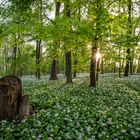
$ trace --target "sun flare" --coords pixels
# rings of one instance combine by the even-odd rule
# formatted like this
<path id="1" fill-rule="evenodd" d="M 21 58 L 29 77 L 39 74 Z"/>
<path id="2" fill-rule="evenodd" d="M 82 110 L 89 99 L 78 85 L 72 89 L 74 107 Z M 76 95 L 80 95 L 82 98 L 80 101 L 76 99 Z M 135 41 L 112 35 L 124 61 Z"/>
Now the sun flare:
<path id="1" fill-rule="evenodd" d="M 101 56 L 100 52 L 97 52 L 95 57 L 96 57 L 97 62 L 100 58 L 101 60 Z"/>

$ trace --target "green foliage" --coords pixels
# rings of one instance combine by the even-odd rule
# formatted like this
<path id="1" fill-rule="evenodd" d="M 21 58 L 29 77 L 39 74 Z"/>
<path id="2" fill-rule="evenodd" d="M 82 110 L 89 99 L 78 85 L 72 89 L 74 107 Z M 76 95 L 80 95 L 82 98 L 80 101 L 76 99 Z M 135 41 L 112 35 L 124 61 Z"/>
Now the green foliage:
<path id="1" fill-rule="evenodd" d="M 136 48 L 138 47 L 139 37 L 138 38 L 139 33 L 135 33 L 136 29 L 138 29 L 139 23 L 139 19 L 138 15 L 139 11 L 139 7 L 138 2 L 133 3 L 134 8 L 132 9 L 131 20 L 131 24 L 128 18 L 128 0 L 115 1 L 113 0 L 95 0 L 91 1 L 83 0 L 68 0 L 71 15 L 70 17 L 66 16 L 66 0 L 59 0 L 61 3 L 60 14 L 56 17 L 54 17 L 55 13 L 55 8 L 56 0 L 49 1 L 41 0 L 37 1 L 33 0 L 9 0 L 9 2 L 3 4 L 0 8 L 0 38 L 11 38 L 11 36 L 19 36 L 19 40 L 15 42 L 15 39 L 8 39 L 8 43 L 9 53 L 12 53 L 12 48 L 15 43 L 18 43 L 18 48 L 22 50 L 21 46 L 25 46 L 29 43 L 36 42 L 36 40 L 41 39 L 42 43 L 42 46 L 46 48 L 46 52 L 42 54 L 42 58 L 40 66 L 43 73 L 49 69 L 50 65 L 50 61 L 53 59 L 62 59 L 64 53 L 70 50 L 77 56 L 78 62 L 77 70 L 84 70 L 89 71 L 90 52 L 86 53 L 87 48 L 89 44 L 93 46 L 94 43 L 93 38 L 97 38 L 97 46 L 104 55 L 104 59 L 107 65 L 104 67 L 107 67 L 115 61 L 122 63 L 126 56 L 124 51 L 128 48 L 131 48 L 133 58 L 138 60 L 138 54 L 136 59 L 134 55 L 140 52 Z M 24 59 L 18 57 L 17 66 L 23 63 Z M 65 67 L 63 61 L 60 65 L 61 69 Z M 85 55 L 80 54 L 84 48 L 85 50 Z M 32 62 L 32 68 L 35 68 L 34 65 L 35 62 Z M 35 55 L 33 60 L 31 57 L 30 60 L 35 61 Z M 75 50 L 80 53 L 75 54 Z M 117 53 L 121 50 L 121 54 Z M 16 69 L 20 69 L 21 65 Z M 22 42 L 18 41 L 22 39 Z M 30 53 L 32 53 L 32 49 Z"/>
<path id="2" fill-rule="evenodd" d="M 116 139 L 140 139 L 139 129 L 140 131 L 139 125 L 140 101 L 139 88 L 140 84 L 139 80 L 140 76 L 133 76 L 130 78 L 123 78 L 125 79 L 116 78 L 112 75 L 103 75 L 100 79 L 99 84 L 96 90 L 88 87 L 88 80 L 87 76 L 81 76 L 77 79 L 75 79 L 74 84 L 70 85 L 65 85 L 65 81 L 62 75 L 59 75 L 59 81 L 48 81 L 47 79 L 43 79 L 38 81 L 33 78 L 22 78 L 24 94 L 29 94 L 30 102 L 36 112 L 31 116 L 23 120 L 21 123 L 17 124 L 14 122 L 8 122 L 4 120 L 0 122 L 1 126 L 0 133 L 0 138 L 3 139 L 68 139 L 109 139 L 107 140 Z"/>
<path id="3" fill-rule="evenodd" d="M 23 12 L 27 10 L 29 7 L 30 9 L 31 4 L 36 0 L 10 0 L 12 4 L 12 9 L 14 9 L 14 10 Z"/>

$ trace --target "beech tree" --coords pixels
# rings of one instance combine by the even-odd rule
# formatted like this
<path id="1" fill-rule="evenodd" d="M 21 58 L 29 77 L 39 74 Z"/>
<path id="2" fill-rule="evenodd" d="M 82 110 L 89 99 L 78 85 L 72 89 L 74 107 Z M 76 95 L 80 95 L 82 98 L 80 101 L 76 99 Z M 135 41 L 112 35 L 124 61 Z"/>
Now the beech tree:
<path id="1" fill-rule="evenodd" d="M 56 80 L 57 78 L 57 70 L 58 72 L 57 66 L 58 64 L 57 63 L 58 61 L 55 54 L 56 54 L 57 49 L 54 48 L 53 51 L 53 58 L 54 56 L 52 63 L 51 69 L 50 80 Z M 61 4 L 59 1 L 55 1 L 55 6 L 56 4 L 55 9 L 55 18 L 56 20 L 58 16 L 59 16 Z M 59 41 L 54 41 L 54 45 L 58 46 L 60 43 Z"/>

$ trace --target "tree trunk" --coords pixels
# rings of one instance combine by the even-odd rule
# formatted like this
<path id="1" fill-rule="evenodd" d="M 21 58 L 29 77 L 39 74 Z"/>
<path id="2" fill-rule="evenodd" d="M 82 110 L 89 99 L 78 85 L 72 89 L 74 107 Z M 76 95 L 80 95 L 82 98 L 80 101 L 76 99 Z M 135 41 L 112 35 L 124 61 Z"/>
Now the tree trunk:
<path id="1" fill-rule="evenodd" d="M 92 50 L 91 58 L 90 71 L 90 86 L 92 87 L 96 87 L 96 57 L 97 49 L 99 46 L 98 47 L 99 40 L 101 37 L 101 28 L 100 24 L 101 24 L 100 20 L 100 16 L 98 16 L 98 12 L 99 14 L 102 10 L 101 0 L 100 2 L 100 0 L 96 0 L 95 3 L 96 16 L 95 14 L 96 18 L 96 20 L 94 30 L 95 28 L 94 33 L 94 35 L 92 37 L 92 45 L 93 43 Z"/>
<path id="2" fill-rule="evenodd" d="M 74 64 L 73 62 L 74 66 L 74 70 L 73 77 L 76 78 L 77 74 L 76 76 L 77 72 L 77 63 L 78 65 L 77 56 L 77 49 L 75 47 L 75 51 L 76 51 L 74 55 Z M 81 19 L 81 8 L 79 7 L 77 13 L 78 11 L 78 20 L 80 23 Z M 79 6 L 81 5 L 81 1 L 79 1 Z M 78 27 L 79 29 L 79 26 Z M 76 41 L 77 43 L 77 40 Z"/>
<path id="3" fill-rule="evenodd" d="M 100 59 L 98 59 L 97 64 L 97 69 L 96 78 L 97 83 L 98 81 L 99 70 L 100 60 Z"/>
<path id="4" fill-rule="evenodd" d="M 17 47 L 16 44 L 13 48 L 13 61 L 12 66 L 13 70 L 12 74 L 15 75 L 16 75 L 16 64 L 17 52 Z"/>
<path id="5" fill-rule="evenodd" d="M 121 48 L 119 48 L 119 77 L 121 77 Z"/>
<path id="6" fill-rule="evenodd" d="M 7 44 L 6 42 L 5 46 L 4 50 L 5 48 L 5 53 L 3 54 L 5 54 L 4 58 L 5 58 L 4 62 L 5 60 L 5 72 L 6 74 L 8 69 L 8 65 L 7 62 L 8 64 L 7 60 L 8 56 L 7 51 Z"/>
<path id="7" fill-rule="evenodd" d="M 66 60 L 66 83 L 72 83 L 72 52 L 71 51 L 67 51 L 65 54 Z M 66 3 L 66 16 L 70 18 L 70 4 L 69 6 L 70 2 L 71 1 L 67 0 Z"/>
<path id="8" fill-rule="evenodd" d="M 129 63 L 130 62 L 126 61 L 126 64 L 124 76 L 127 77 L 128 77 L 129 69 Z"/>
<path id="9" fill-rule="evenodd" d="M 119 62 L 119 77 L 121 77 L 121 62 Z"/>
<path id="10" fill-rule="evenodd" d="M 39 39 L 38 41 L 37 39 L 36 46 L 36 76 L 39 80 L 40 78 L 40 66 L 41 52 L 41 39 Z"/>
<path id="11" fill-rule="evenodd" d="M 72 83 L 72 64 L 71 51 L 67 52 L 66 51 L 65 57 L 66 55 L 66 83 Z"/>
<path id="12" fill-rule="evenodd" d="M 76 78 L 77 70 L 77 60 L 74 60 L 74 70 L 73 77 Z"/>
<path id="13" fill-rule="evenodd" d="M 21 63 L 18 63 L 18 67 L 19 67 L 17 71 L 17 76 L 23 77 L 22 76 L 23 72 L 23 68 Z M 18 50 L 18 57 L 21 57 L 21 51 L 19 47 Z"/>
<path id="14" fill-rule="evenodd" d="M 131 61 L 130 54 L 130 49 L 127 49 L 126 64 L 124 76 L 127 77 L 128 77 L 129 71 L 130 59 Z"/>
<path id="15" fill-rule="evenodd" d="M 131 58 L 130 67 L 130 74 L 133 75 L 133 60 Z"/>
<path id="16" fill-rule="evenodd" d="M 98 48 L 94 47 L 92 49 L 91 61 L 90 68 L 90 86 L 92 87 L 96 87 L 96 55 L 97 49 Z"/>
<path id="17" fill-rule="evenodd" d="M 21 81 L 18 77 L 14 76 L 6 76 L 0 79 L 0 120 L 4 119 L 13 120 L 20 119 L 24 118 L 28 114 L 30 114 L 29 103 L 27 98 L 25 94 L 25 96 L 22 96 L 22 86 Z"/>
<path id="18" fill-rule="evenodd" d="M 29 103 L 28 96 L 27 95 L 23 95 L 21 98 L 21 102 L 19 110 L 19 114 L 18 119 L 21 120 L 25 118 L 25 117 L 30 115 L 31 113 L 32 115 L 32 108 Z"/>
<path id="19" fill-rule="evenodd" d="M 22 88 L 21 81 L 18 77 L 14 76 L 6 76 L 0 79 L 0 96 L 1 94 L 0 100 L 1 98 L 0 110 L 2 110 L 2 112 L 6 112 L 4 114 L 0 114 L 0 118 L 1 118 L 5 117 L 5 114 L 6 113 L 7 117 L 6 115 L 7 118 L 11 119 L 15 119 L 16 116 L 19 111 L 20 102 L 21 100 Z M 7 107 L 4 107 L 5 106 Z"/>
<path id="20" fill-rule="evenodd" d="M 101 64 L 101 73 L 104 74 L 104 62 L 102 57 Z"/>
<path id="21" fill-rule="evenodd" d="M 132 20 L 131 16 L 132 8 L 132 1 L 130 0 L 128 0 L 128 31 L 127 31 L 130 38 L 127 39 L 129 39 L 128 42 L 128 46 L 131 47 L 130 44 L 132 43 L 130 41 L 132 33 Z M 130 49 L 128 48 L 127 50 L 126 63 L 125 71 L 124 76 L 127 77 L 128 77 L 130 66 L 130 62 L 131 64 L 132 59 L 130 55 Z"/>
<path id="22" fill-rule="evenodd" d="M 57 76 L 58 67 L 57 66 L 58 60 L 56 61 L 55 59 L 57 58 L 53 59 L 52 64 L 50 78 L 50 80 L 57 80 L 58 79 Z M 56 19 L 57 17 L 58 15 L 59 17 L 61 3 L 60 2 L 56 2 L 55 16 Z M 54 43 L 57 44 L 57 43 L 58 42 Z M 55 51 L 57 50 L 53 50 Z M 57 52 L 55 52 L 55 53 L 56 53 Z"/>
<path id="23" fill-rule="evenodd" d="M 14 118 L 12 117 L 16 115 L 13 115 L 15 112 L 11 111 L 11 108 L 9 104 L 8 105 L 9 100 L 9 96 L 8 95 L 0 94 L 0 120 L 5 119 L 11 119 Z"/>
<path id="24" fill-rule="evenodd" d="M 51 71 L 50 80 L 57 80 L 57 61 L 55 60 L 53 60 L 51 68 Z"/>
<path id="25" fill-rule="evenodd" d="M 113 66 L 114 64 L 113 70 L 114 68 L 113 72 L 116 73 L 116 63 L 114 59 L 114 63 Z"/>
<path id="26" fill-rule="evenodd" d="M 36 76 L 39 80 L 41 75 L 40 64 L 41 59 L 42 55 L 41 57 L 42 52 L 41 43 L 42 42 L 40 37 L 38 36 L 37 35 L 36 46 Z M 43 26 L 43 17 L 42 13 L 43 11 L 43 7 L 42 0 L 40 0 L 38 6 L 39 11 L 38 14 L 39 21 L 41 22 L 41 26 Z"/>
<path id="27" fill-rule="evenodd" d="M 140 73 L 140 58 L 138 58 L 138 62 L 137 73 Z"/>

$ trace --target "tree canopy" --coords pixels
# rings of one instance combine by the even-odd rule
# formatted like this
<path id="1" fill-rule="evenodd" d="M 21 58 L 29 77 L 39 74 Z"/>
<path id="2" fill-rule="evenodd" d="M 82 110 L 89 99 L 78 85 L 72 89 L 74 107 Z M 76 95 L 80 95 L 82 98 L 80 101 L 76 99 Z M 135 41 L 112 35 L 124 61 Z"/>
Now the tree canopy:
<path id="1" fill-rule="evenodd" d="M 139 63 L 140 59 L 139 52 L 139 35 L 140 31 L 139 26 L 140 19 L 139 15 L 140 9 L 140 0 L 81 0 L 47 0 L 49 1 L 41 0 L 2 0 L 0 3 L 0 50 L 1 50 L 0 57 L 1 59 L 0 64 L 1 70 L 0 72 L 2 75 L 7 74 L 14 74 L 18 75 L 31 74 L 35 73 L 38 78 L 43 74 L 51 73 L 50 79 L 54 80 L 57 79 L 56 74 L 60 72 L 62 73 L 66 73 L 66 77 L 69 77 L 67 82 L 72 82 L 72 72 L 76 77 L 76 73 L 86 72 L 90 72 L 90 77 L 92 82 L 90 86 L 96 86 L 95 80 L 97 59 L 96 58 L 96 54 L 99 50 L 101 54 L 100 65 L 100 69 L 102 72 L 119 72 L 120 77 L 122 71 L 127 77 L 130 69 L 130 74 L 139 72 Z M 131 53 L 127 53 L 129 49 Z"/>

